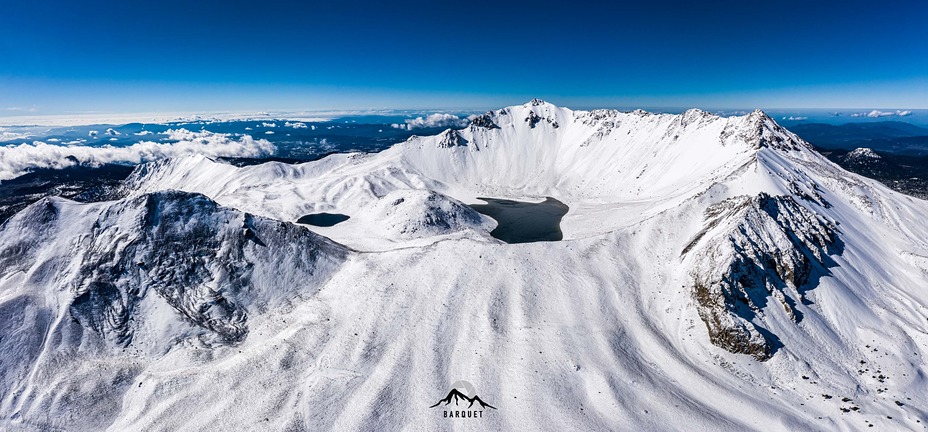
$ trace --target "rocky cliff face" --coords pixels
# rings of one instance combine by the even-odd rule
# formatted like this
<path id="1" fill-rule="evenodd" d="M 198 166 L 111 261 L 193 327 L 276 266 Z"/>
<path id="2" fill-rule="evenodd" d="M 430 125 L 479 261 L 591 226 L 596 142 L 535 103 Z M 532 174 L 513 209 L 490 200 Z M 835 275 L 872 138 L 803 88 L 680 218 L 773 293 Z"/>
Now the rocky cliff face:
<path id="1" fill-rule="evenodd" d="M 493 113 L 489 112 L 475 117 L 471 122 L 472 127 L 488 129 L 497 129 L 500 127 L 493 121 Z"/>
<path id="2" fill-rule="evenodd" d="M 768 359 L 778 347 L 778 338 L 754 320 L 771 299 L 778 303 L 792 320 L 799 321 L 801 317 L 795 307 L 796 301 L 805 301 L 804 292 L 813 286 L 811 280 L 827 272 L 830 253 L 840 253 L 841 245 L 836 226 L 797 203 L 791 196 L 772 196 L 762 193 L 756 196 L 731 198 L 708 208 L 705 215 L 705 227 L 689 244 L 683 252 L 695 254 L 692 267 L 693 291 L 699 314 L 706 326 L 712 343 L 731 352 L 749 354 L 760 360 Z"/>
<path id="3" fill-rule="evenodd" d="M 84 206 L 59 199 L 45 199 L 33 205 L 9 221 L 0 232 L 0 262 L 7 269 L 15 268 L 27 275 L 25 283 L 47 283 L 58 288 L 68 303 L 67 315 L 89 334 L 117 347 L 129 346 L 150 317 L 139 314 L 139 306 L 149 297 L 155 296 L 165 301 L 179 318 L 198 329 L 199 337 L 216 344 L 236 344 L 248 336 L 249 305 L 265 305 L 276 302 L 274 297 L 287 292 L 294 296 L 300 291 L 311 293 L 325 277 L 326 273 L 348 255 L 342 247 L 299 226 L 261 218 L 221 207 L 203 195 L 173 191 L 164 191 L 95 206 Z M 296 280 L 276 281 L 263 278 L 272 266 L 285 263 L 304 281 L 316 281 L 302 285 L 292 285 Z"/>
<path id="4" fill-rule="evenodd" d="M 439 148 L 451 148 L 463 146 L 467 146 L 467 142 L 456 130 L 448 129 L 440 134 L 438 145 Z"/>

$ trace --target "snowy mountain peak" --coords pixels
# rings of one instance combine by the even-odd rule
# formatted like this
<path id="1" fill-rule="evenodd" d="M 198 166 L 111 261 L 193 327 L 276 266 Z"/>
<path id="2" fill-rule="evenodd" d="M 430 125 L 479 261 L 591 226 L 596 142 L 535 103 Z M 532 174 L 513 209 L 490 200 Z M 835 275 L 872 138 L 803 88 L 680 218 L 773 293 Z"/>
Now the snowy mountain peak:
<path id="1" fill-rule="evenodd" d="M 844 165 L 856 169 L 869 171 L 874 170 L 883 170 L 888 168 L 888 164 L 877 152 L 870 148 L 858 148 L 840 157 L 840 159 Z"/>
<path id="2" fill-rule="evenodd" d="M 755 149 L 767 148 L 784 151 L 812 150 L 812 146 L 781 126 L 773 119 L 761 110 L 757 109 L 745 116 L 732 118 L 740 120 L 734 126 L 737 130 L 736 134 Z M 725 133 L 732 133 L 731 129 Z"/>
<path id="3" fill-rule="evenodd" d="M 685 117 L 695 118 L 718 117 L 715 115 L 698 108 L 692 108 L 685 111 L 682 115 Z"/>
<path id="4" fill-rule="evenodd" d="M 862 160 L 869 159 L 874 159 L 876 160 L 881 159 L 881 156 L 874 151 L 873 149 L 869 148 L 857 148 L 847 154 L 846 157 L 852 159 L 858 159 Z"/>
<path id="5" fill-rule="evenodd" d="M 766 120 L 767 119 L 771 119 L 762 109 L 758 108 L 756 108 L 747 116 L 754 118 L 762 119 Z"/>
<path id="6" fill-rule="evenodd" d="M 555 106 L 541 99 L 537 98 L 533 98 L 532 100 L 523 105 L 523 106 L 527 107 L 531 106 L 533 107 L 545 105 L 553 107 Z"/>
<path id="7" fill-rule="evenodd" d="M 543 122 L 555 129 L 561 126 L 559 122 L 567 119 L 562 117 L 570 116 L 570 111 L 564 108 L 561 108 L 540 99 L 534 99 L 520 106 L 516 106 L 505 108 L 502 112 L 508 114 L 521 116 L 523 121 L 528 124 L 531 129 L 534 129 L 539 123 Z"/>
<path id="8" fill-rule="evenodd" d="M 573 195 L 606 199 L 681 196 L 693 190 L 703 190 L 756 158 L 757 152 L 764 148 L 803 149 L 804 143 L 767 116 L 757 115 L 721 118 L 696 108 L 677 115 L 609 110 L 575 111 L 545 103 L 528 104 L 507 107 L 476 117 L 468 127 L 458 130 L 448 129 L 435 136 L 413 136 L 382 154 L 353 157 L 341 155 L 327 158 L 315 165 L 334 168 L 344 161 L 381 165 L 361 181 L 339 180 L 338 192 L 315 206 L 344 206 L 341 196 L 353 196 L 351 208 L 361 208 L 400 186 L 441 184 L 439 191 L 459 196 L 484 195 L 542 196 L 568 191 Z M 132 182 L 145 192 L 165 188 L 185 188 L 201 191 L 230 191 L 229 182 L 224 187 L 217 177 L 238 185 L 241 170 L 252 172 L 282 171 L 282 181 L 295 181 L 304 169 L 282 165 L 237 169 L 190 159 L 140 167 Z M 287 204 L 289 218 L 298 218 L 310 209 Z M 212 178 L 201 177 L 200 171 L 212 171 Z M 802 157 L 817 160 L 813 151 Z M 388 179 L 379 178 L 380 172 L 389 173 Z"/>
<path id="9" fill-rule="evenodd" d="M 452 148 L 462 146 L 466 146 L 467 142 L 461 135 L 458 131 L 451 129 L 447 129 L 439 135 L 438 144 L 438 148 Z"/>

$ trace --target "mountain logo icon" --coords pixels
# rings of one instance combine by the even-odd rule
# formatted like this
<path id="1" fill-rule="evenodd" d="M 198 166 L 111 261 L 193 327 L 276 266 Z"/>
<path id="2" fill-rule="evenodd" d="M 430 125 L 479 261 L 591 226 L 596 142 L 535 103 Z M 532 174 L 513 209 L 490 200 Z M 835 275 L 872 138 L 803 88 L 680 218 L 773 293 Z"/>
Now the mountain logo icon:
<path id="1" fill-rule="evenodd" d="M 452 388 L 446 396 L 428 408 L 434 408 L 440 405 L 448 406 L 454 403 L 454 408 L 463 408 L 464 410 L 477 409 L 481 410 L 481 415 L 476 417 L 482 417 L 482 409 L 489 408 L 498 409 L 482 400 L 476 393 L 474 386 L 469 381 L 459 380 L 452 384 Z M 447 417 L 459 417 L 456 415 L 448 415 L 449 411 L 445 411 Z M 450 413 L 457 413 L 460 411 L 451 411 Z M 471 415 L 466 415 L 466 417 L 471 417 Z M 465 415 L 460 416 L 465 418 Z M 460 406 L 464 404 L 467 406 Z"/>

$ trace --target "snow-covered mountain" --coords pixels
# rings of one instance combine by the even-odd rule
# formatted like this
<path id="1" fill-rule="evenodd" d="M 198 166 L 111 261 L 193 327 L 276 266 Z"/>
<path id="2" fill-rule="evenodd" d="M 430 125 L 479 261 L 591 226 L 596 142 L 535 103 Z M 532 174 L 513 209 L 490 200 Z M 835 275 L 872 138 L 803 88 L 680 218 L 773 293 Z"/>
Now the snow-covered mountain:
<path id="1" fill-rule="evenodd" d="M 851 169 L 859 170 L 862 169 L 886 169 L 888 165 L 878 153 L 869 148 L 856 148 L 840 158 L 840 162 L 841 162 Z"/>
<path id="2" fill-rule="evenodd" d="M 878 183 L 842 170 L 760 111 L 725 119 L 698 110 L 672 115 L 605 110 L 575 111 L 537 100 L 478 116 L 465 128 L 412 139 L 375 154 L 340 154 L 297 166 L 277 163 L 238 167 L 196 156 L 141 165 L 125 184 L 127 199 L 88 205 L 52 198 L 33 204 L 0 227 L 0 344 L 6 354 L 0 370 L 0 427 L 10 429 L 198 430 L 203 429 L 292 430 L 539 430 L 694 429 L 721 430 L 924 429 L 928 420 L 928 345 L 928 202 L 895 193 Z M 488 235 L 497 222 L 468 208 L 479 196 L 539 201 L 550 196 L 570 206 L 561 223 L 564 241 L 506 245 Z M 435 404 L 458 379 L 473 383 L 482 400 L 496 408 L 478 418 L 445 418 Z M 292 222 L 315 211 L 345 214 L 351 218 L 331 227 L 301 227 Z"/>

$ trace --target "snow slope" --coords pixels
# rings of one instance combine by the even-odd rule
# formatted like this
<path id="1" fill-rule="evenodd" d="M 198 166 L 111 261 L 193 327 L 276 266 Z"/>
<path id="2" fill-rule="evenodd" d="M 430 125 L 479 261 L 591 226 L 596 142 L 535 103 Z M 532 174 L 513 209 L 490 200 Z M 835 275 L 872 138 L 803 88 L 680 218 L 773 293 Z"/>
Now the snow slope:
<path id="1" fill-rule="evenodd" d="M 7 429 L 216 430 L 639 430 L 793 430 L 924 429 L 928 421 L 925 355 L 928 348 L 928 204 L 838 168 L 761 112 L 723 119 L 694 109 L 680 115 L 609 111 L 573 111 L 536 100 L 476 117 L 470 126 L 429 137 L 414 137 L 381 153 L 336 155 L 308 164 L 235 167 L 197 156 L 142 165 L 127 182 L 128 199 L 90 205 L 51 199 L 34 204 L 0 227 L 0 342 L 8 354 L 0 371 L 0 425 Z M 487 235 L 496 223 L 463 207 L 480 196 L 537 200 L 551 195 L 571 207 L 561 223 L 565 241 L 507 245 Z M 435 405 L 458 379 L 470 381 L 488 408 L 481 418 L 447 419 Z M 306 229 L 289 223 L 305 214 L 324 211 L 352 216 L 334 227 Z"/>

